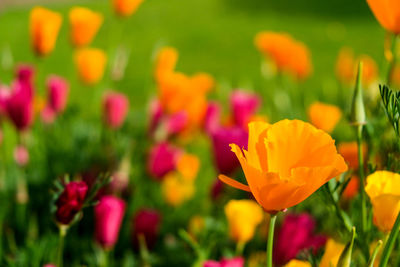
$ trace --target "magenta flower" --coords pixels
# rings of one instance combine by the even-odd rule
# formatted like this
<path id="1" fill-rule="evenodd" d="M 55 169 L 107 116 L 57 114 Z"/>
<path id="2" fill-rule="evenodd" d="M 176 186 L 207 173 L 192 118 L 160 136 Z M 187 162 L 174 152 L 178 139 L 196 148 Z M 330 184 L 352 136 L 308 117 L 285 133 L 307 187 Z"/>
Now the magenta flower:
<path id="1" fill-rule="evenodd" d="M 42 121 L 46 124 L 51 124 L 55 121 L 56 117 L 56 114 L 54 110 L 49 106 L 45 106 L 41 112 L 40 115 Z"/>
<path id="2" fill-rule="evenodd" d="M 214 158 L 216 166 L 219 172 L 223 174 L 228 175 L 232 174 L 239 165 L 237 158 L 234 153 L 232 153 L 229 145 L 233 143 L 237 144 L 241 148 L 247 149 L 248 134 L 243 128 L 239 127 L 226 127 L 215 129 L 211 134 L 212 142 L 213 146 Z"/>
<path id="3" fill-rule="evenodd" d="M 60 224 L 69 225 L 79 211 L 80 212 L 84 203 L 85 199 L 88 189 L 88 187 L 86 183 L 82 181 L 77 182 L 73 181 L 65 185 L 64 190 L 59 197 L 56 203 L 57 208 L 56 215 L 56 219 Z"/>
<path id="4" fill-rule="evenodd" d="M 148 158 L 147 167 L 149 172 L 152 176 L 158 180 L 162 180 L 163 176 L 169 172 L 175 169 L 178 156 L 182 153 L 180 149 L 175 147 L 171 145 L 166 142 L 162 142 L 157 144 L 151 148 Z"/>
<path id="5" fill-rule="evenodd" d="M 104 119 L 107 125 L 111 128 L 115 129 L 120 128 L 124 121 L 128 112 L 129 104 L 128 98 L 124 94 L 116 92 L 108 92 L 105 96 L 103 102 L 103 111 Z"/>
<path id="6" fill-rule="evenodd" d="M 315 225 L 315 221 L 309 214 L 303 213 L 301 214 L 289 214 L 285 217 L 281 227 L 277 233 L 274 246 L 273 257 L 275 264 L 279 265 L 283 265 L 293 259 L 302 251 L 310 249 L 314 253 L 316 253 L 318 249 L 324 246 L 326 241 L 326 237 L 321 235 L 314 235 Z"/>
<path id="7" fill-rule="evenodd" d="M 247 124 L 251 118 L 260 106 L 261 104 L 261 99 L 258 95 L 243 91 L 239 90 L 235 90 L 231 95 L 230 100 L 231 110 L 233 117 L 234 121 L 238 126 L 242 127 L 247 128 Z"/>
<path id="8" fill-rule="evenodd" d="M 95 240 L 105 248 L 110 248 L 114 246 L 117 242 L 120 229 L 125 212 L 125 208 L 126 204 L 123 200 L 116 197 L 109 195 L 111 196 L 103 196 L 95 207 Z"/>
<path id="9" fill-rule="evenodd" d="M 149 112 L 150 119 L 149 130 L 150 135 L 153 135 L 155 130 L 156 130 L 162 118 L 163 114 L 162 107 L 160 102 L 158 99 L 154 99 L 150 101 Z"/>
<path id="10" fill-rule="evenodd" d="M 20 131 L 25 130 L 30 127 L 33 121 L 33 94 L 31 85 L 23 81 L 17 80 L 13 85 L 13 89 L 11 93 L 6 102 L 6 106 L 7 114 L 9 118 L 13 123 L 16 128 Z"/>
<path id="11" fill-rule="evenodd" d="M 188 122 L 188 116 L 186 112 L 184 111 L 180 111 L 182 112 L 178 112 L 167 117 L 166 122 L 166 130 L 168 134 L 168 135 L 172 135 L 177 134 L 183 130 L 186 126 Z"/>
<path id="12" fill-rule="evenodd" d="M 208 260 L 203 263 L 203 267 L 243 267 L 244 265 L 244 259 L 241 257 L 234 257 L 236 258 L 228 259 L 223 259 L 220 261 Z"/>
<path id="13" fill-rule="evenodd" d="M 157 238 L 160 226 L 161 218 L 160 214 L 155 210 L 147 209 L 141 209 L 135 214 L 133 221 L 133 231 L 132 236 L 135 247 L 138 248 L 139 246 L 139 236 L 143 236 L 145 240 L 147 247 L 150 249 L 155 245 Z"/>
<path id="14" fill-rule="evenodd" d="M 28 64 L 21 64 L 17 67 L 16 72 L 16 76 L 17 80 L 26 82 L 33 83 L 34 71 L 35 73 L 34 67 Z"/>
<path id="15" fill-rule="evenodd" d="M 220 127 L 221 112 L 221 108 L 218 102 L 210 102 L 208 105 L 204 121 L 204 128 L 206 132 L 210 134 L 215 130 Z"/>
<path id="16" fill-rule="evenodd" d="M 29 153 L 25 146 L 21 145 L 18 146 L 14 148 L 14 159 L 18 166 L 23 167 L 27 165 L 29 161 Z"/>
<path id="17" fill-rule="evenodd" d="M 67 102 L 69 91 L 69 85 L 67 81 L 61 77 L 54 75 L 53 75 L 48 78 L 47 82 L 48 96 L 48 105 L 55 113 L 59 113 L 63 111 L 65 109 Z"/>

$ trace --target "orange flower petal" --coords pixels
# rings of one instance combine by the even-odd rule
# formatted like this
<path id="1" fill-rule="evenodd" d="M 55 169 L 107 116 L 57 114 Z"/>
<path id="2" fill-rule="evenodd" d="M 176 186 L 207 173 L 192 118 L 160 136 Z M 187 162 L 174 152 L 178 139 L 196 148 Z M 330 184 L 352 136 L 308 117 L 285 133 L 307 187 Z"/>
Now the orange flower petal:
<path id="1" fill-rule="evenodd" d="M 233 179 L 221 174 L 218 177 L 221 181 L 233 187 L 244 191 L 251 192 L 249 186 L 243 184 Z"/>

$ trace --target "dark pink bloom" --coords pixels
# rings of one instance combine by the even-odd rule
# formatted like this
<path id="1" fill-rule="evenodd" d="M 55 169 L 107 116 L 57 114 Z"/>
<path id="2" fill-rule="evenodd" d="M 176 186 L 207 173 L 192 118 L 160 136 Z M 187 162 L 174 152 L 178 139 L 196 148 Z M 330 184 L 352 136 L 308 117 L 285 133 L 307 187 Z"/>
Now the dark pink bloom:
<path id="1" fill-rule="evenodd" d="M 24 81 L 31 83 L 33 83 L 34 69 L 34 67 L 30 65 L 26 64 L 22 64 L 18 66 L 16 70 L 16 76 L 17 80 Z"/>
<path id="2" fill-rule="evenodd" d="M 243 267 L 244 265 L 244 259 L 241 257 L 234 257 L 236 258 L 228 259 L 222 259 L 220 262 L 212 260 L 208 260 L 203 263 L 203 267 Z"/>
<path id="3" fill-rule="evenodd" d="M 114 246 L 117 242 L 120 229 L 125 211 L 126 204 L 123 200 L 116 197 L 110 195 L 101 197 L 99 203 L 95 207 L 95 235 L 96 241 L 100 244 L 105 248 L 110 248 Z"/>
<path id="4" fill-rule="evenodd" d="M 214 158 L 216 166 L 219 172 L 220 173 L 228 175 L 235 171 L 235 169 L 239 166 L 239 162 L 237 158 L 230 148 L 229 144 L 233 143 L 237 144 L 241 148 L 247 148 L 248 133 L 244 129 L 240 127 L 222 127 L 214 130 L 211 134 L 212 141 L 213 145 Z"/>
<path id="5" fill-rule="evenodd" d="M 59 197 L 56 203 L 57 208 L 56 215 L 56 220 L 60 223 L 66 225 L 70 224 L 78 212 L 80 212 L 84 203 L 85 199 L 88 189 L 88 187 L 86 183 L 82 181 L 72 181 L 65 185 L 64 190 Z"/>
<path id="6" fill-rule="evenodd" d="M 235 122 L 238 126 L 246 128 L 247 124 L 251 118 L 260 106 L 261 104 L 261 99 L 258 95 L 243 91 L 239 90 L 235 90 L 231 95 L 230 99 L 231 111 Z"/>
<path id="7" fill-rule="evenodd" d="M 125 120 L 126 116 L 128 112 L 129 104 L 128 98 L 124 94 L 116 92 L 109 92 L 104 96 L 103 107 L 103 113 L 106 124 L 110 127 L 114 129 L 118 128 L 122 125 Z"/>
<path id="8" fill-rule="evenodd" d="M 159 231 L 160 226 L 161 218 L 160 214 L 155 210 L 147 209 L 141 209 L 135 214 L 133 222 L 133 242 L 136 248 L 140 247 L 139 246 L 139 236 L 143 236 L 145 240 L 147 247 L 150 249 L 155 245 Z"/>
<path id="9" fill-rule="evenodd" d="M 44 265 L 42 266 L 44 267 L 58 267 L 54 264 L 49 263 Z"/>
<path id="10" fill-rule="evenodd" d="M 63 111 L 65 109 L 67 102 L 69 91 L 69 85 L 67 81 L 61 77 L 54 75 L 53 75 L 48 78 L 47 82 L 48 96 L 48 105 L 55 113 L 59 113 Z"/>
<path id="11" fill-rule="evenodd" d="M 186 112 L 184 111 L 180 111 L 182 112 L 178 112 L 167 117 L 166 122 L 166 128 L 168 135 L 173 135 L 178 133 L 182 131 L 186 126 L 188 122 L 188 116 Z"/>
<path id="12" fill-rule="evenodd" d="M 147 167 L 149 172 L 152 176 L 158 180 L 161 180 L 165 174 L 175 169 L 178 156 L 181 154 L 181 150 L 173 146 L 166 142 L 161 142 L 151 148 L 148 158 Z"/>
<path id="13" fill-rule="evenodd" d="M 163 115 L 162 107 L 160 101 L 157 99 L 153 99 L 150 103 L 149 112 L 150 120 L 149 131 L 150 135 L 153 135 L 161 120 Z"/>
<path id="14" fill-rule="evenodd" d="M 208 105 L 204 121 L 204 128 L 206 132 L 210 134 L 220 126 L 221 112 L 221 108 L 218 102 L 210 102 Z"/>
<path id="15" fill-rule="evenodd" d="M 273 256 L 274 263 L 278 265 L 283 265 L 296 257 L 300 251 L 310 249 L 314 253 L 320 248 L 325 245 L 326 237 L 314 234 L 315 226 L 315 221 L 311 216 L 305 213 L 300 214 L 288 214 L 284 219 L 283 223 L 276 236 L 274 247 Z"/>
<path id="16" fill-rule="evenodd" d="M 29 160 L 29 153 L 25 146 L 20 145 L 16 147 L 15 146 L 14 153 L 14 159 L 17 164 L 22 167 L 26 166 L 28 164 Z"/>

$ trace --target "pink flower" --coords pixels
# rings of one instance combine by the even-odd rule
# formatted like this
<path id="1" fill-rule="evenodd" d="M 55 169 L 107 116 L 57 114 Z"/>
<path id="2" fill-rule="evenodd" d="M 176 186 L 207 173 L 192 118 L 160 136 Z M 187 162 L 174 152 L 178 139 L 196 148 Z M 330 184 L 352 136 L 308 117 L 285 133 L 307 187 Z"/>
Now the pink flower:
<path id="1" fill-rule="evenodd" d="M 64 190 L 59 197 L 56 203 L 57 208 L 56 215 L 56 220 L 60 223 L 66 225 L 70 224 L 73 219 L 75 218 L 76 214 L 80 212 L 84 203 L 88 189 L 88 187 L 86 183 L 82 181 L 77 182 L 73 181 L 65 185 Z"/>
<path id="2" fill-rule="evenodd" d="M 188 116 L 186 112 L 184 111 L 180 111 L 182 112 L 178 112 L 169 116 L 168 117 L 166 121 L 166 128 L 168 135 L 173 135 L 178 133 L 182 131 L 186 126 L 188 122 Z"/>
<path id="3" fill-rule="evenodd" d="M 105 96 L 103 103 L 103 112 L 105 121 L 108 126 L 114 129 L 120 128 L 124 121 L 128 112 L 129 104 L 128 98 L 124 94 L 116 92 L 108 92 Z"/>
<path id="4" fill-rule="evenodd" d="M 26 166 L 28 164 L 29 160 L 29 153 L 25 146 L 19 145 L 14 150 L 14 159 L 17 164 L 22 167 Z"/>
<path id="5" fill-rule="evenodd" d="M 204 128 L 206 132 L 210 134 L 220 126 L 221 108 L 218 102 L 210 102 L 208 105 L 204 121 Z"/>
<path id="6" fill-rule="evenodd" d="M 315 226 L 315 221 L 311 216 L 305 213 L 297 215 L 295 214 L 289 214 L 285 217 L 281 227 L 277 233 L 274 246 L 273 256 L 274 264 L 281 265 L 285 264 L 296 257 L 298 253 L 304 250 L 311 249 L 313 253 L 316 253 L 318 249 L 325 245 L 326 237 L 314 234 Z"/>
<path id="7" fill-rule="evenodd" d="M 150 174 L 158 180 L 161 180 L 165 174 L 175 169 L 177 160 L 179 155 L 181 154 L 181 150 L 171 145 L 166 142 L 161 142 L 151 148 L 148 158 L 147 167 Z"/>
<path id="8" fill-rule="evenodd" d="M 40 113 L 41 119 L 45 124 L 51 124 L 55 121 L 56 117 L 56 113 L 55 112 L 51 107 L 47 106 L 46 105 Z"/>
<path id="9" fill-rule="evenodd" d="M 235 90 L 231 95 L 230 100 L 231 109 L 233 116 L 235 122 L 238 126 L 247 128 L 247 124 L 251 118 L 260 106 L 261 104 L 261 99 L 258 95 L 243 91 L 239 90 Z"/>
<path id="10" fill-rule="evenodd" d="M 160 122 L 162 118 L 163 113 L 161 104 L 159 100 L 157 99 L 153 99 L 152 101 L 151 99 L 149 110 L 150 120 L 149 131 L 150 135 L 153 135 Z"/>
<path id="11" fill-rule="evenodd" d="M 96 241 L 100 244 L 105 248 L 110 248 L 114 246 L 118 240 L 118 236 L 123 218 L 125 212 L 125 208 L 126 204 L 123 200 L 116 197 L 109 195 L 111 196 L 103 196 L 95 207 L 95 235 Z"/>
<path id="12" fill-rule="evenodd" d="M 58 267 L 54 264 L 50 263 L 43 265 L 43 267 Z"/>
<path id="13" fill-rule="evenodd" d="M 203 263 L 203 267 L 243 267 L 244 265 L 244 259 L 241 257 L 234 257 L 236 258 L 228 259 L 222 259 L 220 262 L 212 260 L 208 260 Z"/>
<path id="14" fill-rule="evenodd" d="M 237 144 L 241 148 L 247 149 L 248 134 L 243 128 L 239 127 L 233 127 L 231 128 L 227 127 L 215 129 L 211 134 L 212 142 L 213 146 L 214 158 L 216 166 L 219 172 L 223 174 L 228 175 L 232 174 L 239 165 L 237 158 L 234 153 L 232 153 L 229 145 L 233 143 Z"/>
<path id="15" fill-rule="evenodd" d="M 12 92 L 8 86 L 4 85 L 0 85 L 0 115 L 6 115 L 7 111 L 7 102 L 10 96 L 11 96 L 11 92 Z"/>
<path id="16" fill-rule="evenodd" d="M 15 75 L 16 73 L 16 76 L 17 80 L 33 83 L 33 79 L 34 73 L 35 72 L 34 67 L 28 64 L 21 64 L 17 67 Z"/>
<path id="17" fill-rule="evenodd" d="M 61 77 L 54 75 L 53 75 L 48 78 L 47 82 L 48 96 L 48 104 L 51 109 L 56 113 L 60 113 L 61 112 L 65 109 L 69 92 L 69 85 L 67 81 Z"/>
<path id="18" fill-rule="evenodd" d="M 140 247 L 139 246 L 139 236 L 143 236 L 145 240 L 146 244 L 148 248 L 152 248 L 155 244 L 158 234 L 161 220 L 161 216 L 156 210 L 146 209 L 140 209 L 136 214 L 133 221 L 133 242 L 136 248 Z"/>

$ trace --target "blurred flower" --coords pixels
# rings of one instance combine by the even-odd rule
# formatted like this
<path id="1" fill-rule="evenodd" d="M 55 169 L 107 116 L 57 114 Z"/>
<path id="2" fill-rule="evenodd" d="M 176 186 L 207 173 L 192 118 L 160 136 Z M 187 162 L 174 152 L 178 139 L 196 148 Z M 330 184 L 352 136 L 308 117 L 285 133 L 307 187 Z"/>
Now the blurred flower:
<path id="1" fill-rule="evenodd" d="M 112 0 L 113 6 L 115 11 L 118 15 L 125 16 L 129 16 L 133 14 L 138 8 L 139 6 L 143 1 L 144 0 Z"/>
<path id="2" fill-rule="evenodd" d="M 400 87 L 400 64 L 396 64 L 393 69 L 392 72 L 391 76 L 391 80 L 394 85 L 398 87 Z"/>
<path id="3" fill-rule="evenodd" d="M 385 0 L 367 0 L 367 2 L 374 15 L 383 28 L 395 34 L 400 34 L 400 6 L 397 1 Z"/>
<path id="4" fill-rule="evenodd" d="M 131 166 L 131 162 L 130 164 L 131 158 L 128 152 L 123 158 L 117 170 L 112 175 L 112 179 L 110 183 L 110 187 L 113 193 L 114 192 L 119 193 L 123 191 L 128 187 L 129 183 L 129 178 Z"/>
<path id="5" fill-rule="evenodd" d="M 204 229 L 205 225 L 205 219 L 201 216 L 197 215 L 193 215 L 189 221 L 188 227 L 188 231 L 192 236 L 196 236 L 200 234 L 201 234 Z"/>
<path id="6" fill-rule="evenodd" d="M 239 243 L 245 243 L 252 239 L 254 235 L 257 226 L 262 222 L 263 216 L 263 211 L 259 205 L 255 201 L 251 200 L 230 200 L 225 206 L 225 214 L 227 218 L 229 225 L 229 234 L 231 238 L 235 241 Z"/>
<path id="7" fill-rule="evenodd" d="M 52 11 L 41 7 L 35 7 L 31 10 L 30 17 L 30 33 L 32 45 L 35 51 L 39 55 L 47 55 L 54 49 L 58 34 L 60 28 L 62 23 L 62 18 L 61 14 Z"/>
<path id="8" fill-rule="evenodd" d="M 362 79 L 363 84 L 368 87 L 369 86 L 375 82 L 378 78 L 378 68 L 376 62 L 370 56 L 366 55 L 361 55 L 358 61 L 359 61 L 363 62 L 363 66 Z"/>
<path id="9" fill-rule="evenodd" d="M 43 265 L 43 267 L 58 267 L 55 265 L 50 263 L 48 264 Z"/>
<path id="10" fill-rule="evenodd" d="M 155 245 L 157 238 L 160 226 L 161 221 L 161 217 L 159 213 L 155 210 L 147 209 L 142 209 L 137 211 L 134 217 L 133 224 L 133 242 L 135 247 L 139 248 L 139 236 L 142 235 L 145 240 L 147 247 L 151 248 Z"/>
<path id="11" fill-rule="evenodd" d="M 195 190 L 193 182 L 186 180 L 182 177 L 176 172 L 171 172 L 166 175 L 163 179 L 162 184 L 162 192 L 165 200 L 169 205 L 176 206 L 181 205 L 185 201 L 189 199 L 193 196 Z"/>
<path id="12" fill-rule="evenodd" d="M 220 261 L 208 260 L 203 263 L 203 267 L 243 267 L 244 265 L 244 259 L 241 257 L 234 257 L 236 258 L 226 259 L 225 258 Z"/>
<path id="13" fill-rule="evenodd" d="M 71 30 L 71 39 L 74 45 L 78 47 L 83 46 L 90 44 L 98 31 L 103 21 L 103 16 L 100 12 L 95 12 L 87 8 L 81 7 L 73 7 L 69 13 L 69 19 Z"/>
<path id="14" fill-rule="evenodd" d="M 319 267 L 327 267 L 336 266 L 339 260 L 340 256 L 343 251 L 345 247 L 345 245 L 337 242 L 336 241 L 332 239 L 328 239 L 327 243 L 326 241 L 325 251 L 320 263 Z"/>
<path id="15" fill-rule="evenodd" d="M 103 103 L 103 116 L 106 123 L 110 128 L 117 129 L 121 127 L 125 120 L 129 107 L 129 103 L 128 99 L 124 94 L 112 91 L 110 91 L 104 96 Z"/>
<path id="16" fill-rule="evenodd" d="M 214 131 L 220 126 L 221 112 L 221 106 L 216 102 L 209 102 L 207 108 L 205 117 L 204 122 L 204 128 L 207 133 L 210 134 Z"/>
<path id="17" fill-rule="evenodd" d="M 311 104 L 308 110 L 308 115 L 311 123 L 316 127 L 329 133 L 331 133 L 339 121 L 342 115 L 341 110 L 336 106 L 323 103 L 319 102 L 315 102 Z"/>
<path id="18" fill-rule="evenodd" d="M 289 214 L 285 217 L 282 225 L 277 233 L 275 241 L 273 255 L 273 261 L 278 265 L 282 265 L 287 263 L 298 255 L 303 250 L 311 249 L 314 254 L 318 251 L 318 249 L 324 246 L 326 241 L 326 237 L 321 235 L 314 235 L 315 227 L 315 221 L 308 213 L 303 213 L 301 214 Z"/>
<path id="19" fill-rule="evenodd" d="M 14 159 L 18 166 L 23 167 L 27 165 L 29 161 L 29 153 L 26 147 L 22 145 L 19 145 L 15 147 L 14 152 Z"/>
<path id="20" fill-rule="evenodd" d="M 163 113 L 160 101 L 157 99 L 153 99 L 150 101 L 149 108 L 149 118 L 150 116 L 149 131 L 150 135 L 153 135 L 161 120 L 163 115 Z"/>
<path id="21" fill-rule="evenodd" d="M 236 124 L 241 127 L 246 128 L 248 123 L 249 123 L 250 119 L 261 105 L 261 99 L 258 95 L 250 93 L 245 91 L 239 90 L 234 90 L 230 97 L 230 104 L 232 112 L 233 117 Z"/>
<path id="22" fill-rule="evenodd" d="M 241 149 L 235 144 L 231 144 L 232 150 L 238 158 L 245 174 L 249 187 L 223 175 L 219 176 L 222 181 L 236 188 L 251 192 L 259 204 L 269 213 L 275 213 L 298 204 L 304 200 L 329 180 L 347 170 L 347 166 L 342 157 L 337 153 L 334 141 L 327 133 L 317 129 L 312 125 L 299 120 L 283 120 L 271 125 L 263 122 L 253 122 L 249 124 L 249 133 L 248 150 Z"/>
<path id="23" fill-rule="evenodd" d="M 166 123 L 166 130 L 168 134 L 168 135 L 172 135 L 177 134 L 185 129 L 186 126 L 188 121 L 188 116 L 186 112 L 185 111 L 181 111 L 174 114 L 172 114 L 167 118 Z"/>
<path id="24" fill-rule="evenodd" d="M 69 92 L 69 85 L 67 81 L 61 77 L 54 75 L 53 75 L 48 78 L 47 82 L 48 96 L 48 104 L 51 109 L 56 113 L 58 113 L 63 112 L 66 106 Z"/>
<path id="25" fill-rule="evenodd" d="M 112 248 L 116 243 L 118 239 L 118 236 L 124 215 L 126 203 L 123 200 L 113 196 L 109 195 L 110 196 L 102 196 L 95 208 L 95 237 L 97 242 L 107 249 Z"/>
<path id="26" fill-rule="evenodd" d="M 358 159 L 358 147 L 357 142 L 353 141 L 355 142 L 348 142 L 340 143 L 338 146 L 338 151 L 340 155 L 342 155 L 349 167 L 349 168 L 354 170 L 358 169 L 359 164 Z M 367 148 L 366 144 L 362 145 L 363 156 L 364 160 L 367 153 Z"/>
<path id="27" fill-rule="evenodd" d="M 104 51 L 100 49 L 90 48 L 84 48 L 76 51 L 74 55 L 74 60 L 80 77 L 83 82 L 90 85 L 96 84 L 98 82 L 102 79 L 107 60 L 107 57 Z"/>
<path id="28" fill-rule="evenodd" d="M 386 232 L 390 232 L 398 215 L 400 211 L 400 176 L 399 174 L 387 171 L 377 171 L 367 177 L 367 183 L 365 187 L 365 191 L 371 200 L 373 210 L 374 220 L 373 218 L 374 223 L 381 231 Z"/>
<path id="29" fill-rule="evenodd" d="M 193 181 L 196 177 L 200 167 L 200 162 L 199 158 L 195 155 L 186 153 L 184 153 L 180 155 L 179 156 L 176 163 L 176 169 L 182 176 L 185 180 L 189 181 Z"/>
<path id="30" fill-rule="evenodd" d="M 171 47 L 164 47 L 159 51 L 157 56 L 155 69 L 155 73 L 154 73 L 156 81 L 160 81 L 164 79 L 164 76 L 174 72 L 175 67 L 178 59 L 178 53 L 176 49 Z"/>
<path id="31" fill-rule="evenodd" d="M 48 106 L 45 106 L 40 112 L 41 119 L 44 124 L 50 124 L 54 123 L 54 122 L 56 118 L 56 114 L 54 110 Z"/>
<path id="32" fill-rule="evenodd" d="M 56 203 L 57 208 L 56 213 L 56 218 L 57 222 L 64 225 L 68 225 L 72 222 L 75 217 L 81 210 L 84 203 L 85 199 L 88 189 L 88 187 L 86 183 L 82 181 L 72 181 L 65 185 L 64 189 L 58 199 Z"/>
<path id="33" fill-rule="evenodd" d="M 284 267 L 312 267 L 311 263 L 304 261 L 302 261 L 294 259 L 287 263 Z"/>
<path id="34" fill-rule="evenodd" d="M 160 142 L 162 143 L 157 144 L 151 148 L 148 158 L 147 163 L 148 170 L 151 175 L 158 180 L 162 180 L 163 176 L 169 172 L 175 170 L 177 160 L 180 154 L 181 154 L 181 150 L 165 142 Z"/>
<path id="35" fill-rule="evenodd" d="M 343 197 L 348 200 L 353 198 L 358 194 L 359 190 L 360 182 L 358 177 L 354 175 L 353 175 L 347 185 L 344 191 L 343 192 Z"/>
<path id="36" fill-rule="evenodd" d="M 283 72 L 287 72 L 298 79 L 304 79 L 310 75 L 312 71 L 312 66 L 310 53 L 307 47 L 302 43 L 292 38 L 289 34 L 273 32 L 259 32 L 255 38 L 255 44 L 259 51 L 265 55 L 268 59 L 273 61 L 279 71 Z"/>
<path id="37" fill-rule="evenodd" d="M 215 164 L 219 172 L 226 175 L 230 175 L 238 168 L 240 164 L 237 158 L 230 150 L 229 144 L 233 143 L 239 146 L 238 147 L 247 149 L 248 134 L 243 128 L 239 127 L 221 127 L 216 129 L 211 133 L 211 137 L 213 146 L 214 158 Z"/>

